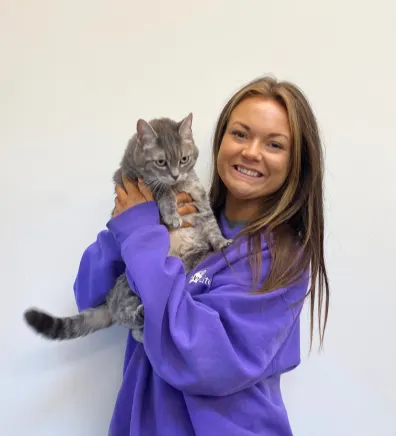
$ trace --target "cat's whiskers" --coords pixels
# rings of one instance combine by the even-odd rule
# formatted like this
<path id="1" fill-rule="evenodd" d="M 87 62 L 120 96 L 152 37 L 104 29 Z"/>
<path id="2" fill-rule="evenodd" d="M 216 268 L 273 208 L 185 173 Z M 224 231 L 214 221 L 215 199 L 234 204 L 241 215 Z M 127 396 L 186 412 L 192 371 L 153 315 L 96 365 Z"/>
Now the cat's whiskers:
<path id="1" fill-rule="evenodd" d="M 157 180 L 147 180 L 146 183 L 150 188 L 153 194 L 153 195 L 160 196 L 164 188 L 162 183 Z"/>

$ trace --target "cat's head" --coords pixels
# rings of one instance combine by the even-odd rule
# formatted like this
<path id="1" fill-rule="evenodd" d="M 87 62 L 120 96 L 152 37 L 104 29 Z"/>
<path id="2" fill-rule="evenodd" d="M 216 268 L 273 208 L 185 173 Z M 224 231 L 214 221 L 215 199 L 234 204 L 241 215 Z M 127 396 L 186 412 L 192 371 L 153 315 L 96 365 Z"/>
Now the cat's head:
<path id="1" fill-rule="evenodd" d="M 149 122 L 139 119 L 137 123 L 135 157 L 141 173 L 147 182 L 159 182 L 166 185 L 173 185 L 186 179 L 194 166 L 198 157 L 198 149 L 195 144 L 192 132 L 192 113 L 179 122 L 167 118 L 155 119 Z"/>

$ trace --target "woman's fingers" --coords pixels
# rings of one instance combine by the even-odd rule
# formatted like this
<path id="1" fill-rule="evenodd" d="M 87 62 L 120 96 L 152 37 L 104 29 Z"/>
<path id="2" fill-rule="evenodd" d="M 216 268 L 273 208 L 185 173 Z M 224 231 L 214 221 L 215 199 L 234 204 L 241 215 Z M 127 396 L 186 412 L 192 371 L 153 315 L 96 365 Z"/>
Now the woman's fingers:
<path id="1" fill-rule="evenodd" d="M 182 221 L 181 228 L 185 228 L 192 227 L 192 224 L 188 222 L 184 221 Z"/>
<path id="2" fill-rule="evenodd" d="M 178 210 L 179 215 L 182 216 L 195 213 L 197 212 L 197 210 L 195 206 L 190 204 L 185 204 L 185 205 L 178 207 L 177 212 Z"/>
<path id="3" fill-rule="evenodd" d="M 146 200 L 147 201 L 151 201 L 153 200 L 153 196 L 152 192 L 148 186 L 141 180 L 143 179 L 139 179 L 138 183 L 138 187 L 140 191 L 140 192 Z"/>
<path id="4" fill-rule="evenodd" d="M 115 189 L 116 195 L 118 198 L 119 199 L 125 200 L 126 196 L 127 198 L 127 193 L 120 184 L 116 184 Z"/>
<path id="5" fill-rule="evenodd" d="M 132 182 L 124 176 L 122 176 L 122 180 L 126 193 L 129 193 L 134 190 L 137 189 L 136 184 Z"/>
<path id="6" fill-rule="evenodd" d="M 176 195 L 176 199 L 178 204 L 181 203 L 189 203 L 193 201 L 192 197 L 188 194 L 185 192 L 181 192 Z"/>

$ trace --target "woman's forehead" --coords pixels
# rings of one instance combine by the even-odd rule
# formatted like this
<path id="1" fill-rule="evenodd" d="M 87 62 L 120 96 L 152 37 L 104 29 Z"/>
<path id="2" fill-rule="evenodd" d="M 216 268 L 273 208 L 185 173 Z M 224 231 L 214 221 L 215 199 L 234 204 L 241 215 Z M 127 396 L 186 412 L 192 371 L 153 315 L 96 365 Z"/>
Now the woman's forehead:
<path id="1" fill-rule="evenodd" d="M 291 132 L 287 110 L 279 103 L 277 101 L 259 96 L 245 99 L 237 105 L 231 113 L 228 124 L 237 123 L 248 130 L 253 130 L 259 133 L 283 135 L 290 140 L 291 136 Z"/>

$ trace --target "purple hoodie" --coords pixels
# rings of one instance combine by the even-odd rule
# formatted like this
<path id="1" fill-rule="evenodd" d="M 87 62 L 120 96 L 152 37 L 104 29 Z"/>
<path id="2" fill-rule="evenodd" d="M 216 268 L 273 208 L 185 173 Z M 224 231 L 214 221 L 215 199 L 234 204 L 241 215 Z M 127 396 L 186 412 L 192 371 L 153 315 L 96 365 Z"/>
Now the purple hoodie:
<path id="1" fill-rule="evenodd" d="M 302 305 L 289 307 L 304 296 L 308 285 L 307 274 L 298 284 L 266 294 L 255 295 L 249 294 L 252 278 L 246 238 L 236 242 L 225 250 L 227 262 L 220 252 L 210 256 L 186 277 L 182 262 L 177 258 L 167 256 L 170 242 L 168 230 L 160 224 L 159 211 L 155 202 L 147 202 L 129 209 L 109 221 L 106 230 L 99 233 L 97 241 L 87 248 L 83 255 L 74 288 L 79 311 L 101 304 L 118 275 L 125 270 L 132 288 L 140 295 L 145 309 L 144 344 L 136 343 L 129 334 L 126 350 L 123 381 L 118 396 L 109 431 L 109 436 L 194 436 L 243 436 L 247 435 L 288 436 L 292 433 L 280 389 L 280 374 L 295 368 L 300 362 L 299 316 Z M 262 251 L 263 258 L 261 284 L 267 275 L 270 263 L 268 247 L 263 240 Z M 231 228 L 222 217 L 220 223 L 224 236 L 233 239 L 242 227 Z"/>

